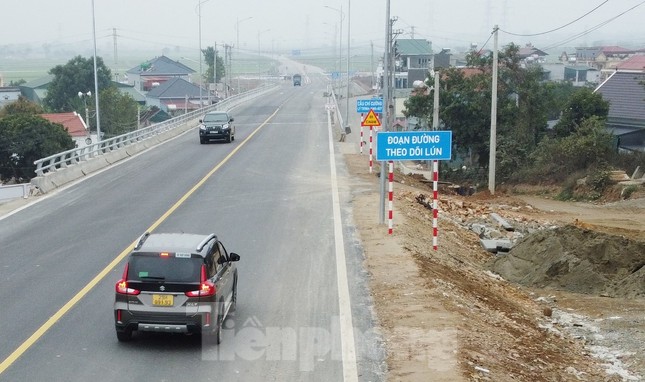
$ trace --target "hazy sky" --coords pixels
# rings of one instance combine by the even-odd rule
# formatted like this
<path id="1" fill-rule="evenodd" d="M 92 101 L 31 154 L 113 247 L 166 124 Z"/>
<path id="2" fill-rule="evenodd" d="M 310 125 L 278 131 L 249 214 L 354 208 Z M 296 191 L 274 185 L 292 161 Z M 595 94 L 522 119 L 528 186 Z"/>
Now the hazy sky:
<path id="1" fill-rule="evenodd" d="M 425 38 L 431 41 L 435 50 L 442 47 L 464 47 L 475 41 L 480 47 L 487 41 L 494 24 L 498 24 L 503 31 L 522 34 L 535 34 L 558 28 L 573 21 L 600 5 L 593 13 L 555 32 L 531 37 L 517 37 L 504 33 L 500 33 L 500 43 L 515 42 L 522 45 L 529 41 L 540 48 L 548 47 L 622 43 L 645 48 L 645 1 L 640 0 L 419 0 L 391 0 L 391 16 L 399 17 L 393 27 L 402 31 L 401 37 Z M 202 0 L 201 47 L 215 43 L 236 45 L 238 19 L 240 48 L 256 51 L 259 43 L 263 49 L 283 50 L 300 49 L 303 53 L 326 45 L 333 47 L 337 42 L 340 12 L 324 6 L 343 10 L 343 45 L 347 38 L 347 17 L 349 12 L 352 47 L 367 48 L 373 41 L 376 52 L 382 52 L 385 38 L 385 16 L 386 0 L 240 0 L 234 1 Z M 119 47 L 138 45 L 153 49 L 174 46 L 197 49 L 199 43 L 198 0 L 94 0 L 97 40 L 101 50 L 113 47 L 112 29 L 116 27 Z M 31 42 L 36 48 L 45 44 L 59 45 L 92 40 L 92 0 L 23 0 L 13 1 L 3 0 L 0 6 L 0 46 Z M 571 42 L 566 41 L 613 18 L 635 6 L 631 11 L 600 28 Z M 492 39 L 486 47 L 492 47 Z"/>

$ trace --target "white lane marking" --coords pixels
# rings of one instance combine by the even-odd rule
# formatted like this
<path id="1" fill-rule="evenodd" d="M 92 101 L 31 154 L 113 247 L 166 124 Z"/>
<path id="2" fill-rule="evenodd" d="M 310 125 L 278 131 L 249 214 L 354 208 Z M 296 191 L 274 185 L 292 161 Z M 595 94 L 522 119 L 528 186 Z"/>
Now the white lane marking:
<path id="1" fill-rule="evenodd" d="M 337 282 L 339 302 L 339 312 L 343 370 L 344 382 L 351 382 L 358 381 L 358 377 L 356 355 L 350 298 L 349 292 L 344 244 L 338 187 L 331 120 L 328 112 L 328 124 L 331 182 L 334 224 L 334 233 L 337 275 Z"/>

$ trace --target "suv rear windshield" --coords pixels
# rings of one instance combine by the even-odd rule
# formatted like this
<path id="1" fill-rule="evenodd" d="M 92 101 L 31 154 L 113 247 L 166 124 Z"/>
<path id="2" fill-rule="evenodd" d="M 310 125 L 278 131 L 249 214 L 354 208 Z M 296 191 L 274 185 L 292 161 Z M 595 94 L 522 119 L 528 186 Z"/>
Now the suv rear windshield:
<path id="1" fill-rule="evenodd" d="M 175 257 L 172 253 L 167 256 L 161 256 L 157 253 L 153 254 L 138 254 L 130 257 L 128 273 L 128 279 L 136 281 L 152 281 L 181 282 L 200 282 L 200 277 L 201 267 L 204 263 L 202 258 L 198 257 L 183 258 Z"/>

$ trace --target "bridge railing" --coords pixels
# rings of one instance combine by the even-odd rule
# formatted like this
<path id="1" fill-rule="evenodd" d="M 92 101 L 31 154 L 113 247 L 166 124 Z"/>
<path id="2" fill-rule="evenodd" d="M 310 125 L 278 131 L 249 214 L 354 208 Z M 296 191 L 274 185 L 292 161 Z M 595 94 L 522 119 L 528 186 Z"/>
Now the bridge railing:
<path id="1" fill-rule="evenodd" d="M 269 84 L 241 94 L 230 97 L 217 103 L 173 118 L 169 120 L 91 144 L 84 147 L 72 149 L 33 161 L 36 166 L 36 175 L 40 177 L 46 173 L 60 170 L 79 163 L 120 149 L 132 144 L 143 141 L 183 125 L 187 122 L 198 118 L 208 111 L 229 109 L 237 105 L 259 96 L 272 90 L 278 86 L 277 84 Z"/>

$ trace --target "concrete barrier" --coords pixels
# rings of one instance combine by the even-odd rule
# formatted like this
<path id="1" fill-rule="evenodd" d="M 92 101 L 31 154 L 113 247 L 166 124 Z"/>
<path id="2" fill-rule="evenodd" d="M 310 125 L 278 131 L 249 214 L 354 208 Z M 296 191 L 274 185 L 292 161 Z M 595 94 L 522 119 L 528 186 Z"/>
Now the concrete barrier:
<path id="1" fill-rule="evenodd" d="M 85 175 L 95 172 L 109 166 L 110 163 L 107 162 L 103 156 L 97 157 L 81 163 L 79 164 L 82 170 Z"/>
<path id="2" fill-rule="evenodd" d="M 128 154 L 129 156 L 133 156 L 145 150 L 146 148 L 143 144 L 143 142 L 137 142 L 126 147 L 125 150 Z"/>
<path id="3" fill-rule="evenodd" d="M 41 193 L 48 193 L 56 188 L 55 184 L 50 180 L 50 175 L 53 173 L 48 173 L 43 176 L 32 178 L 30 182 L 34 188 L 35 188 Z"/>
<path id="4" fill-rule="evenodd" d="M 128 152 L 124 149 L 119 149 L 121 150 L 116 150 L 105 154 L 102 156 L 108 164 L 113 164 L 122 160 L 129 157 Z"/>
<path id="5" fill-rule="evenodd" d="M 67 167 L 67 168 L 53 172 L 51 174 L 49 179 L 56 187 L 60 187 L 66 184 L 81 178 L 85 175 L 82 168 L 80 164 L 76 164 Z"/>

